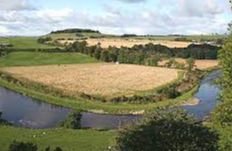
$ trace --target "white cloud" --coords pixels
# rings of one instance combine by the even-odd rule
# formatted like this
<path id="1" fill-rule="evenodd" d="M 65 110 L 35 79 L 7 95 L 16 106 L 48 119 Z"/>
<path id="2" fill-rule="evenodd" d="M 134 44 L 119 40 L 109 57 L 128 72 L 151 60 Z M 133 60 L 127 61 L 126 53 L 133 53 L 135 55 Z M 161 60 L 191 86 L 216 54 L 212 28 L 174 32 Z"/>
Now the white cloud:
<path id="1" fill-rule="evenodd" d="M 0 0 L 0 10 L 30 10 L 35 8 L 26 0 Z"/>
<path id="2" fill-rule="evenodd" d="M 215 0 L 208 0 L 202 1 L 198 0 L 194 1 L 186 0 L 172 0 L 171 4 L 165 3 L 166 0 L 162 0 L 164 6 L 172 6 L 172 9 L 162 9 L 164 10 L 154 9 L 140 8 L 140 11 L 128 10 L 125 8 L 109 6 L 103 8 L 102 12 L 95 13 L 94 11 L 90 10 L 81 11 L 68 8 L 58 9 L 46 9 L 42 8 L 38 9 L 20 10 L 10 9 L 4 10 L 0 10 L 0 35 L 6 34 L 17 35 L 38 35 L 45 34 L 53 30 L 68 28 L 90 28 L 99 30 L 104 33 L 115 34 L 131 33 L 140 34 L 171 34 L 175 33 L 182 34 L 191 34 L 214 33 L 216 32 L 223 33 L 227 30 L 228 17 L 224 16 L 229 14 L 227 14 L 224 6 L 222 10 L 222 4 Z"/>
<path id="3" fill-rule="evenodd" d="M 10 30 L 3 26 L 0 26 L 0 31 L 1 35 L 4 35 L 2 36 L 10 34 Z"/>
<path id="4" fill-rule="evenodd" d="M 200 17 L 204 16 L 213 15 L 219 14 L 223 12 L 223 9 L 217 4 L 215 0 L 179 0 L 178 3 L 180 7 L 179 13 L 181 13 L 178 15 L 191 16 L 189 17 L 193 16 Z"/>

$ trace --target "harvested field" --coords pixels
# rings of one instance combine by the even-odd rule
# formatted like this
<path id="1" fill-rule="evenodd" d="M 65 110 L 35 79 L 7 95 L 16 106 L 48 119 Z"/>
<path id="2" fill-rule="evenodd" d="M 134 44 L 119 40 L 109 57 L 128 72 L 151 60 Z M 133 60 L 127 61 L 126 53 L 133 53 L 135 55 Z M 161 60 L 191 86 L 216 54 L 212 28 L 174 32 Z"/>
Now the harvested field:
<path id="1" fill-rule="evenodd" d="M 205 69 L 214 67 L 219 65 L 219 64 L 218 60 L 196 60 L 196 63 L 195 63 L 197 67 L 197 68 L 201 69 Z"/>
<path id="2" fill-rule="evenodd" d="M 139 91 L 149 90 L 162 85 L 169 83 L 178 78 L 178 72 L 179 70 L 163 68 L 142 66 L 136 65 L 123 65 L 95 63 L 96 64 L 87 64 L 65 65 L 51 65 L 47 66 L 25 67 L 13 67 L 3 68 L 2 70 L 11 74 L 17 78 L 25 78 L 31 81 L 38 82 L 60 89 L 69 95 L 77 95 L 77 93 L 82 92 L 86 94 L 93 95 L 108 97 L 124 95 L 131 95 Z"/>
<path id="3" fill-rule="evenodd" d="M 201 70 L 211 68 L 219 65 L 219 64 L 218 60 L 195 60 L 195 64 L 198 69 L 203 69 Z M 176 58 L 175 60 L 179 63 L 186 64 L 186 59 Z M 168 60 L 164 60 L 160 62 L 159 63 L 160 67 L 161 66 L 165 65 L 166 62 L 167 64 Z"/>
<path id="4" fill-rule="evenodd" d="M 99 43 L 101 43 L 101 46 L 104 48 L 108 48 L 110 46 L 120 47 L 122 46 L 131 47 L 137 44 L 137 45 L 140 44 L 144 45 L 149 43 L 158 44 L 164 45 L 171 48 L 177 47 L 180 48 L 184 48 L 191 44 L 190 42 L 180 42 L 176 41 L 162 40 L 158 40 L 140 39 L 135 39 L 117 38 L 98 38 L 94 39 L 88 39 L 86 40 L 89 45 L 95 45 Z M 65 40 L 61 40 L 60 43 L 64 44 L 65 42 L 69 43 L 73 43 L 75 41 Z"/>

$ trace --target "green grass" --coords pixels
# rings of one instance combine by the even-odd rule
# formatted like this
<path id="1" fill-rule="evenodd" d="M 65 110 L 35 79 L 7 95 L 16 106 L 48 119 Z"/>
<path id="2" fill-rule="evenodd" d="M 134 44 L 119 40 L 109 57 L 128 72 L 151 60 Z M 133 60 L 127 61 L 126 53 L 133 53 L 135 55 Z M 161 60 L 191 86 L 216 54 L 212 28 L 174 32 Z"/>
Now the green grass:
<path id="1" fill-rule="evenodd" d="M 11 142 L 15 140 L 17 141 L 30 142 L 34 143 L 38 145 L 39 150 L 45 150 L 45 148 L 49 146 L 54 149 L 54 148 L 58 146 L 62 148 L 63 150 L 64 151 L 101 151 L 105 150 L 110 146 L 114 145 L 116 135 L 116 131 L 106 131 L 86 130 L 82 130 L 60 129 L 56 129 L 36 130 L 28 129 L 12 127 L 10 126 L 1 126 L 0 124 L 0 150 L 3 151 L 7 151 L 9 146 Z"/>
<path id="2" fill-rule="evenodd" d="M 0 38 L 0 44 L 3 43 L 13 44 L 13 47 L 11 48 L 26 49 L 30 49 L 28 48 L 34 49 L 32 48 L 37 49 L 53 48 L 55 47 L 53 46 L 46 45 L 42 44 L 39 44 L 37 41 L 37 37 L 3 37 L 5 38 Z"/>
<path id="3" fill-rule="evenodd" d="M 77 53 L 54 53 L 36 52 L 32 52 L 21 51 L 17 52 L 12 52 L 3 57 L 0 58 L 0 66 L 25 66 L 40 65 L 59 64 L 70 64 L 87 63 L 91 63 L 98 62 L 96 59 L 83 54 Z"/>

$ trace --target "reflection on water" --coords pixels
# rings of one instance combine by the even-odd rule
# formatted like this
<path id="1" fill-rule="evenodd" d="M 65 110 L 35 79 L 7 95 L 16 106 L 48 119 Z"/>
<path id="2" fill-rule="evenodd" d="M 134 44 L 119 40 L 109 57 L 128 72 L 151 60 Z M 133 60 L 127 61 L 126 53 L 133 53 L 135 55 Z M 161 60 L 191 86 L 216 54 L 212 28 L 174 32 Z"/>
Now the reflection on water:
<path id="1" fill-rule="evenodd" d="M 202 119 L 210 114 L 210 113 L 214 108 L 217 104 L 220 91 L 219 87 L 214 83 L 215 79 L 217 79 L 221 74 L 222 73 L 218 70 L 211 73 L 205 78 L 203 79 L 201 83 L 198 92 L 194 96 L 200 100 L 200 102 L 198 105 L 192 106 L 184 106 L 183 108 L 193 115 L 199 119 Z"/>
<path id="2" fill-rule="evenodd" d="M 65 119 L 70 111 L 69 109 L 64 108 L 57 106 L 44 103 L 38 101 L 34 101 L 34 100 L 30 98 L 6 89 L 4 88 L 0 88 L 0 110 L 3 114 L 2 113 L 2 118 L 16 125 L 25 127 L 36 128 L 42 128 L 53 127 L 59 122 Z"/>
<path id="3" fill-rule="evenodd" d="M 70 109 L 53 105 L 39 101 L 37 101 L 29 97 L 24 96 L 20 94 L 4 88 L 0 88 L 0 111 L 3 113 L 2 118 L 14 124 L 15 125 L 30 128 L 49 128 L 56 127 L 58 123 L 64 120 L 68 115 L 71 111 Z M 82 113 L 81 124 L 83 128 L 109 129 L 118 128 L 132 122 L 136 119 L 142 116 L 127 115 L 123 116 L 111 115 L 105 115 L 90 113 Z"/>

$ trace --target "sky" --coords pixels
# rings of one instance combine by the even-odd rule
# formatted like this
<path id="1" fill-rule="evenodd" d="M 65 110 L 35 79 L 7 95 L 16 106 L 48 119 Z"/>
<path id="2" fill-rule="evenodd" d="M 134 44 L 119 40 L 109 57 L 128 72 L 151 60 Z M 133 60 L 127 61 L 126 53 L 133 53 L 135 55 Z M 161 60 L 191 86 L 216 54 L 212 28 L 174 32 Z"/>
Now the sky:
<path id="1" fill-rule="evenodd" d="M 232 14 L 229 3 L 229 0 L 0 0 L 0 36 L 12 35 L 24 35 L 28 36 L 37 35 L 43 35 L 55 30 L 58 30 L 70 28 L 85 28 L 97 30 L 103 33 L 110 34 L 129 34 L 148 35 L 185 34 L 211 34 L 216 33 L 223 34 L 227 32 L 228 23 L 232 21 Z"/>

